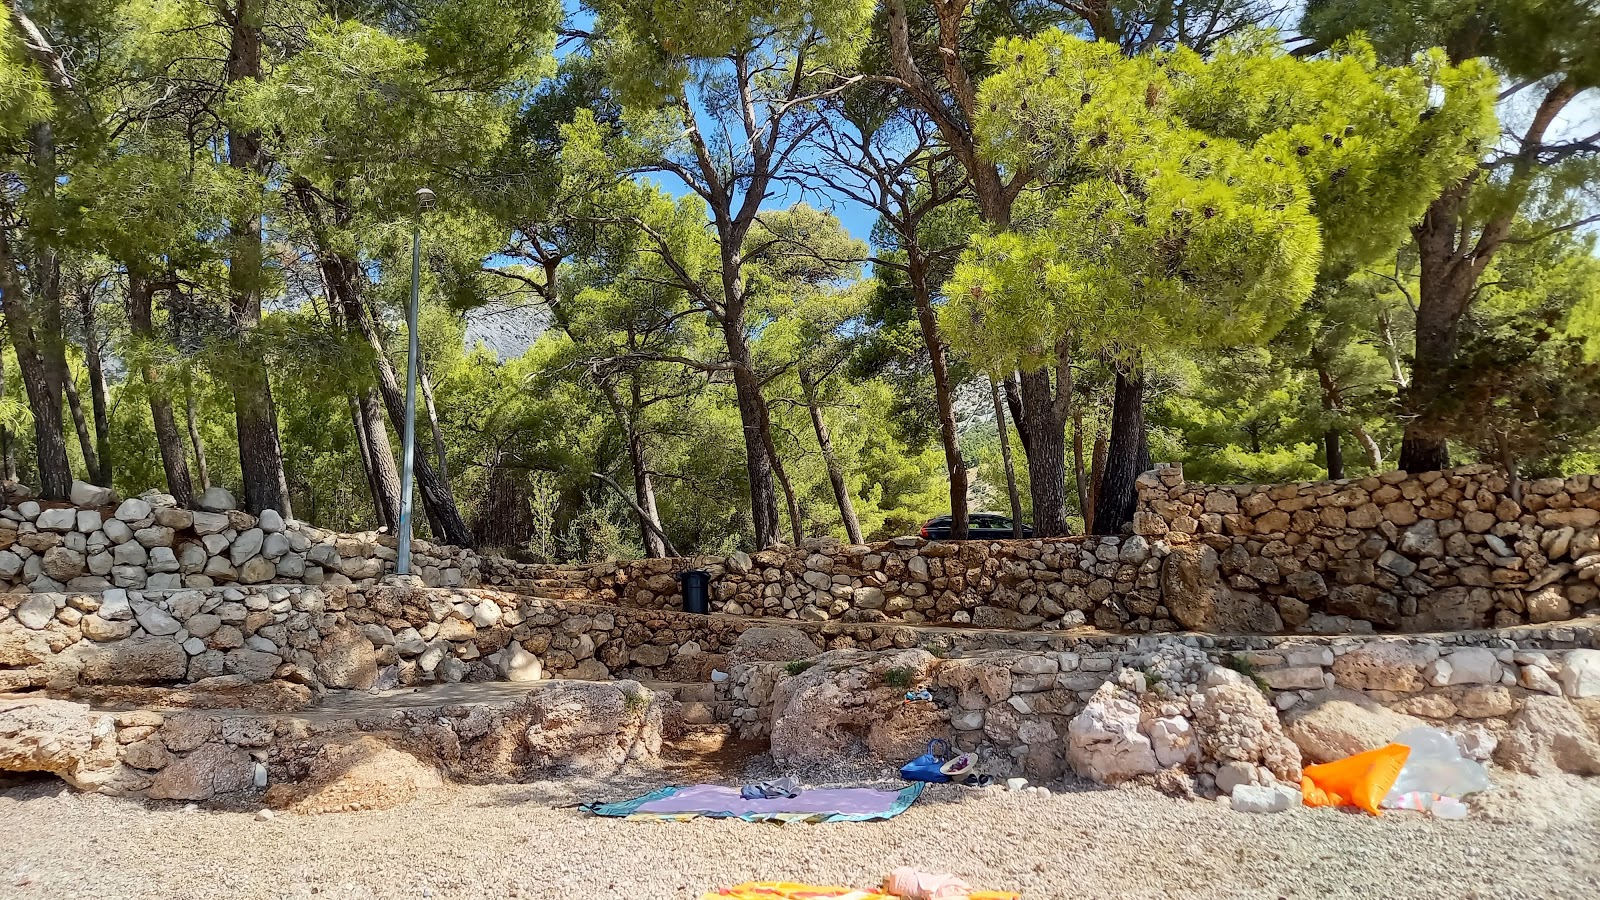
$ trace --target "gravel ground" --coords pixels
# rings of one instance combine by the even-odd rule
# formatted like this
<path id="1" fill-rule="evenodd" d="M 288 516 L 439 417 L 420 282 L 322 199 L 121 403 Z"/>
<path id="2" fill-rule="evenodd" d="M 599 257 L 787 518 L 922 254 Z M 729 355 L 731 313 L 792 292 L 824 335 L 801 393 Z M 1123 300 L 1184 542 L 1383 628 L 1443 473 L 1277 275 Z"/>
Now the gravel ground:
<path id="1" fill-rule="evenodd" d="M 573 898 L 685 899 L 744 880 L 781 879 L 869 886 L 898 864 L 959 873 L 977 886 L 1021 890 L 1026 898 L 1187 898 L 1283 897 L 1592 898 L 1600 895 L 1600 779 L 1522 779 L 1496 772 L 1497 788 L 1474 803 L 1469 820 L 1443 823 L 1415 813 L 1390 813 L 1380 819 L 1340 811 L 1306 809 L 1253 817 L 1213 803 L 1177 801 L 1147 789 L 1095 790 L 1082 786 L 1047 796 L 936 786 L 910 811 L 887 823 L 784 826 L 708 820 L 678 823 L 606 820 L 585 816 L 568 805 L 587 799 L 619 799 L 647 788 L 645 780 L 453 787 L 391 811 L 257 821 L 247 812 L 210 811 L 73 793 L 43 778 L 0 791 L 0 898 Z"/>

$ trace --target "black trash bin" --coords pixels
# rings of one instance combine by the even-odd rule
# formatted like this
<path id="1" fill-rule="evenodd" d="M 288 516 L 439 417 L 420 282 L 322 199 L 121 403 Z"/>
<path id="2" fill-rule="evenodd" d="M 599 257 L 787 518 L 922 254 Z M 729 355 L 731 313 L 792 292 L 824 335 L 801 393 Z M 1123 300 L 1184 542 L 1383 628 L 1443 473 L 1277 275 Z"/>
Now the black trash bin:
<path id="1" fill-rule="evenodd" d="M 686 570 L 679 575 L 683 598 L 682 606 L 684 611 L 690 613 L 705 614 L 709 613 L 708 590 L 710 576 L 708 572 L 700 570 Z"/>

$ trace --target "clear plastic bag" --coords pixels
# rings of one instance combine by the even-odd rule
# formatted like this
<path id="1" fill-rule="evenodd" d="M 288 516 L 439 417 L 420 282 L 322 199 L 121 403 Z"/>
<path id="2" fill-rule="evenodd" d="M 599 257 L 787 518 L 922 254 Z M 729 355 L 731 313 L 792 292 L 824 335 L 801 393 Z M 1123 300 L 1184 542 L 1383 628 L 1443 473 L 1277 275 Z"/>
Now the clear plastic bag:
<path id="1" fill-rule="evenodd" d="M 1429 727 L 1420 727 L 1405 730 L 1395 737 L 1394 742 L 1411 747 L 1411 752 L 1394 785 L 1380 805 L 1386 808 L 1403 808 L 1402 798 L 1409 794 L 1428 794 L 1457 799 L 1490 788 L 1487 772 L 1480 763 L 1463 757 L 1453 738 L 1445 732 Z"/>

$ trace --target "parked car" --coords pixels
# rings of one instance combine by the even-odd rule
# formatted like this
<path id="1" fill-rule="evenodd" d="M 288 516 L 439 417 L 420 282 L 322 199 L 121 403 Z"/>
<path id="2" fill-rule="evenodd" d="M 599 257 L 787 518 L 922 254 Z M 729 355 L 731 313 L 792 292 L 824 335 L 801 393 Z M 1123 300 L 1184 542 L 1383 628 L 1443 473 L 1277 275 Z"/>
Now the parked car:
<path id="1" fill-rule="evenodd" d="M 969 514 L 968 539 L 981 539 L 988 540 L 1013 538 L 1013 522 L 1008 516 L 992 513 L 980 513 Z M 922 527 L 919 533 L 922 538 L 929 540 L 950 540 L 952 518 L 949 514 L 928 520 Z M 1023 537 L 1033 537 L 1033 532 L 1031 526 L 1024 524 L 1022 530 Z"/>

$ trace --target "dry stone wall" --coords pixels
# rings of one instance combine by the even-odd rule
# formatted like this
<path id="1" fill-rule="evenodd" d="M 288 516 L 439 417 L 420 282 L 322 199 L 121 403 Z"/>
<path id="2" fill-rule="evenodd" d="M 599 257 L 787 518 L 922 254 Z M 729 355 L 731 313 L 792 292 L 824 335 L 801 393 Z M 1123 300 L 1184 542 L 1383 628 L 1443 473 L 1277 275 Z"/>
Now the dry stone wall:
<path id="1" fill-rule="evenodd" d="M 726 690 L 733 703 L 732 720 L 744 739 L 768 739 L 780 763 L 824 762 L 862 746 L 891 763 L 909 759 L 931 738 L 942 737 L 979 756 L 983 772 L 1048 780 L 1072 771 L 1108 783 L 1179 767 L 1201 793 L 1244 783 L 1298 782 L 1300 762 L 1324 762 L 1380 745 L 1408 726 L 1429 725 L 1450 731 L 1479 757 L 1541 775 L 1557 770 L 1600 775 L 1600 629 L 1563 626 L 1435 637 L 1366 636 L 1249 638 L 1145 637 L 1057 650 L 977 651 L 946 659 L 915 649 L 882 652 L 834 651 L 800 663 L 758 662 L 735 666 Z M 933 700 L 905 703 L 906 690 L 928 689 Z"/>
<path id="2" fill-rule="evenodd" d="M 23 498 L 24 490 L 8 484 L 8 504 L 0 510 L 0 590 L 46 593 L 104 591 L 110 589 L 165 591 L 185 588 L 282 583 L 336 586 L 372 582 L 395 570 L 395 538 L 375 533 L 337 534 L 303 525 L 268 509 L 258 517 L 233 509 L 233 498 L 215 487 L 201 496 L 212 508 L 192 510 L 179 508 L 171 496 L 154 492 L 119 501 L 110 490 L 76 481 L 71 505 Z M 413 541 L 413 570 L 430 586 L 476 585 L 479 557 L 464 549 Z"/>
<path id="3" fill-rule="evenodd" d="M 276 679 L 299 687 L 362 689 L 443 682 L 619 677 L 681 682 L 705 682 L 713 669 L 728 667 L 728 655 L 745 631 L 766 625 L 761 619 L 624 608 L 549 599 L 491 589 L 425 587 L 418 584 L 325 586 L 260 585 L 161 592 L 113 589 L 96 593 L 0 594 L 0 692 L 41 691 L 98 694 L 120 688 L 195 685 L 209 691 L 230 691 Z M 812 650 L 930 646 L 942 652 L 970 647 L 1036 646 L 1050 639 L 1046 634 L 991 632 L 964 633 L 887 624 L 796 622 Z"/>
<path id="4" fill-rule="evenodd" d="M 1186 483 L 1179 466 L 1165 466 L 1141 476 L 1133 534 L 1020 541 L 929 542 L 909 537 L 864 546 L 824 542 L 729 556 L 556 567 L 484 561 L 484 580 L 546 594 L 645 609 L 681 608 L 678 574 L 690 568 L 710 572 L 713 612 L 799 621 L 888 622 L 1045 630 L 1082 628 L 1134 632 L 1288 633 L 1419 632 L 1478 629 L 1565 620 L 1600 611 L 1600 481 L 1585 475 L 1527 482 L 1516 499 L 1502 471 L 1486 465 L 1411 476 L 1399 471 L 1360 480 L 1274 485 L 1215 486 Z"/>
<path id="5" fill-rule="evenodd" d="M 1361 629 L 1410 632 L 1464 630 L 1564 620 L 1597 611 L 1600 594 L 1600 480 L 1587 475 L 1527 482 L 1515 497 L 1502 470 L 1484 464 L 1411 476 L 1399 471 L 1359 480 L 1278 485 L 1212 486 L 1185 483 L 1179 466 L 1167 466 L 1142 476 L 1134 531 L 1169 548 L 1163 567 L 1163 601 L 1180 627 L 1195 630 L 1281 630 L 1337 632 Z"/>

